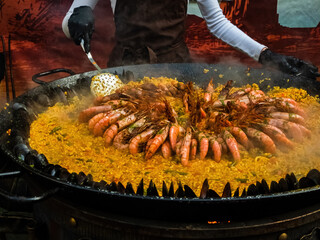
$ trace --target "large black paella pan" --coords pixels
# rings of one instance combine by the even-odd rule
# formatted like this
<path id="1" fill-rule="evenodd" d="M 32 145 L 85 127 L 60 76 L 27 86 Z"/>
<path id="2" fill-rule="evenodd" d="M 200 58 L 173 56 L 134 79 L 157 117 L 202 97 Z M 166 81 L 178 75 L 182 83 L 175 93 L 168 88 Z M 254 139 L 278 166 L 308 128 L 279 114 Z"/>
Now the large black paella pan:
<path id="1" fill-rule="evenodd" d="M 58 198 L 71 202 L 75 205 L 83 206 L 103 212 L 113 212 L 140 217 L 163 219 L 174 219 L 182 221 L 196 221 L 227 220 L 262 217 L 304 207 L 320 201 L 320 177 L 318 171 L 314 170 L 304 177 L 298 180 L 291 172 L 273 186 L 268 186 L 268 191 L 263 190 L 261 184 L 251 185 L 242 196 L 232 196 L 228 186 L 226 186 L 223 196 L 215 196 L 205 181 L 202 187 L 202 194 L 201 198 L 189 192 L 189 188 L 183 186 L 179 189 L 174 189 L 175 195 L 167 197 L 158 196 L 157 190 L 150 182 L 141 183 L 137 189 L 132 189 L 128 186 L 116 183 L 94 182 L 87 176 L 82 176 L 71 174 L 65 169 L 58 166 L 51 166 L 44 156 L 29 148 L 28 141 L 30 124 L 35 118 L 36 114 L 53 105 L 58 101 L 68 103 L 68 98 L 63 92 L 68 92 L 67 96 L 89 94 L 91 77 L 97 74 L 96 71 L 73 75 L 47 83 L 43 82 L 37 78 L 49 73 L 40 74 L 33 79 L 42 85 L 29 91 L 12 101 L 0 114 L 1 151 L 20 170 L 31 180 L 36 189 L 35 193 Z M 174 78 L 184 82 L 191 81 L 202 87 L 212 76 L 223 85 L 229 79 L 234 80 L 234 86 L 241 86 L 247 83 L 257 83 L 263 91 L 269 86 L 294 87 L 306 89 L 310 95 L 314 95 L 320 93 L 320 83 L 310 79 L 305 79 L 298 76 L 290 76 L 277 72 L 264 69 L 252 69 L 242 66 L 193 64 L 164 64 L 129 66 L 105 69 L 104 71 L 120 75 L 123 81 L 140 79 L 145 76 L 156 77 L 164 76 Z M 143 189 L 147 189 L 147 195 L 141 195 Z M 261 81 L 263 75 L 269 81 Z M 219 78 L 219 74 L 223 74 L 224 78 Z M 8 133 L 8 129 L 12 129 L 9 137 Z M 2 191 L 1 196 L 6 195 Z"/>

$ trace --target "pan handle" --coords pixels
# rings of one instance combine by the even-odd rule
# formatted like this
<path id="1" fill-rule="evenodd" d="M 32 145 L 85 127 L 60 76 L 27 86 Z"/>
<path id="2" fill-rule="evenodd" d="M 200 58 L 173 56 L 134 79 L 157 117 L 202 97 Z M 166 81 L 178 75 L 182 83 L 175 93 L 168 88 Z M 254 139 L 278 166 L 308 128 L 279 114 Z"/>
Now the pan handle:
<path id="1" fill-rule="evenodd" d="M 47 191 L 39 196 L 31 197 L 20 196 L 12 195 L 5 191 L 0 188 L 0 197 L 13 202 L 25 204 L 34 203 L 45 200 L 46 199 L 57 193 L 59 190 L 59 188 L 55 188 Z"/>
<path id="2" fill-rule="evenodd" d="M 57 73 L 61 72 L 65 72 L 70 74 L 71 75 L 75 75 L 75 74 L 72 70 L 68 69 L 60 68 L 56 68 L 58 69 L 53 69 L 48 71 L 36 74 L 32 76 L 32 80 L 37 83 L 41 85 L 48 83 L 37 78 L 41 77 Z"/>
<path id="3" fill-rule="evenodd" d="M 16 202 L 17 203 L 24 204 L 35 203 L 46 199 L 57 193 L 59 190 L 59 188 L 57 188 L 51 189 L 43 193 L 39 196 L 31 197 L 19 196 L 13 195 L 6 191 L 0 188 L 0 198 L 5 199 L 8 201 Z M 22 173 L 19 171 L 12 171 L 14 172 L 10 172 L 0 173 L 0 178 L 12 177 L 20 175 Z"/>

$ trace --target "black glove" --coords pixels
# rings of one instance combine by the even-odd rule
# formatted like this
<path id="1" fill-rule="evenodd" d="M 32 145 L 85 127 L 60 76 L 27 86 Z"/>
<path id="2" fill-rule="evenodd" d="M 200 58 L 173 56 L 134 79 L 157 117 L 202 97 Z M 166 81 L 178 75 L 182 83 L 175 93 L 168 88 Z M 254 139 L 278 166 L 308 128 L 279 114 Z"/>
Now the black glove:
<path id="1" fill-rule="evenodd" d="M 72 38 L 75 43 L 75 44 L 79 45 L 82 39 L 84 40 L 84 46 L 86 53 L 90 52 L 90 42 L 94 28 L 94 17 L 92 9 L 88 6 L 80 6 L 82 7 L 75 8 L 73 12 L 68 21 L 68 26 L 71 38 Z"/>
<path id="2" fill-rule="evenodd" d="M 267 49 L 261 52 L 259 59 L 259 62 L 265 66 L 280 70 L 281 71 L 285 73 L 298 76 L 299 75 L 300 75 L 304 77 L 315 79 L 315 78 L 320 76 L 320 74 L 317 67 L 309 63 L 305 62 L 304 61 L 291 56 L 287 56 L 272 52 L 271 50 Z"/>

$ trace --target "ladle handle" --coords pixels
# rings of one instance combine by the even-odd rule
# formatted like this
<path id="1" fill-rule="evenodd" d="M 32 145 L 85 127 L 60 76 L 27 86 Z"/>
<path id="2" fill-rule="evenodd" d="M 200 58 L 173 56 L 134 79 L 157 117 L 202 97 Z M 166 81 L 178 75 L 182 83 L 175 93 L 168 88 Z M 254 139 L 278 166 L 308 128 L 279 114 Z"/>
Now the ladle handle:
<path id="1" fill-rule="evenodd" d="M 32 81 L 33 81 L 41 85 L 48 83 L 45 81 L 43 81 L 37 78 L 41 77 L 57 73 L 64 72 L 69 73 L 71 75 L 75 75 L 75 72 L 71 71 L 73 70 L 62 68 L 56 68 L 58 69 L 53 69 L 48 71 L 36 74 L 32 76 Z"/>
<path id="2" fill-rule="evenodd" d="M 84 52 L 87 56 L 87 57 L 89 60 L 94 66 L 98 71 L 100 74 L 102 70 L 93 58 L 90 52 L 86 53 L 84 45 L 84 39 L 82 39 L 80 43 L 80 45 L 82 48 Z"/>

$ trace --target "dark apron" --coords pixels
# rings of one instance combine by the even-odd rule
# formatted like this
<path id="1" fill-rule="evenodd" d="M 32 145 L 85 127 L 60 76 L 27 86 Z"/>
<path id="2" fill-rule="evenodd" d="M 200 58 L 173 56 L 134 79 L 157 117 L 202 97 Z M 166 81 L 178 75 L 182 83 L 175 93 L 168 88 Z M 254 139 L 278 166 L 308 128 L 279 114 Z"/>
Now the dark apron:
<path id="1" fill-rule="evenodd" d="M 185 25 L 185 20 L 187 12 L 187 0 L 117 0 L 114 16 L 116 31 L 115 35 L 116 39 L 116 44 L 109 58 L 108 67 L 113 67 L 123 65 L 154 63 L 187 62 L 191 61 L 188 49 L 184 41 Z"/>

